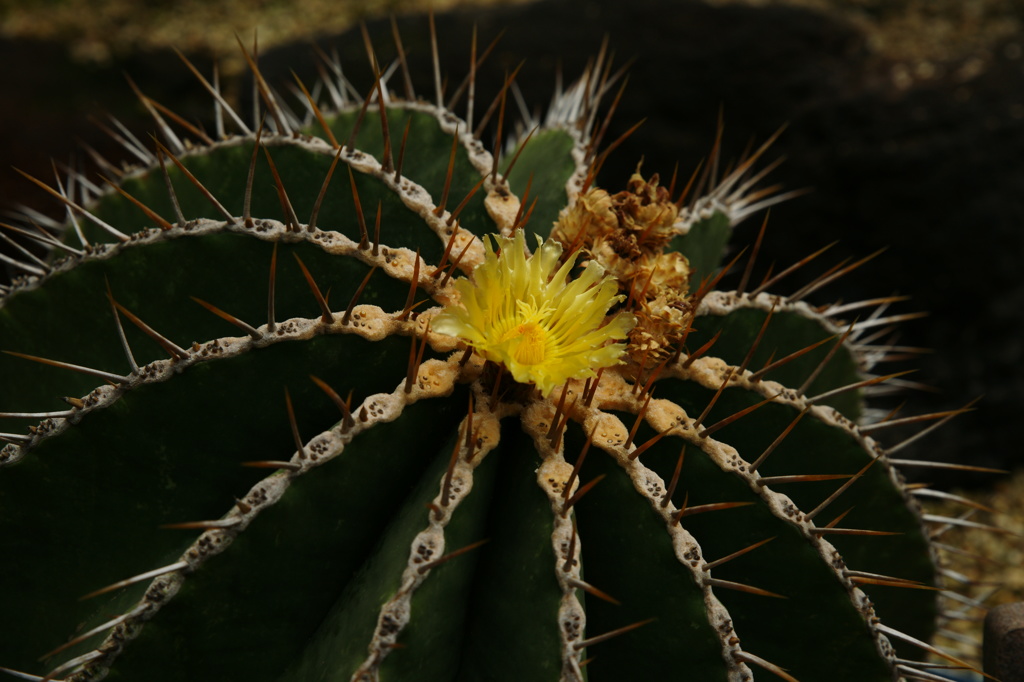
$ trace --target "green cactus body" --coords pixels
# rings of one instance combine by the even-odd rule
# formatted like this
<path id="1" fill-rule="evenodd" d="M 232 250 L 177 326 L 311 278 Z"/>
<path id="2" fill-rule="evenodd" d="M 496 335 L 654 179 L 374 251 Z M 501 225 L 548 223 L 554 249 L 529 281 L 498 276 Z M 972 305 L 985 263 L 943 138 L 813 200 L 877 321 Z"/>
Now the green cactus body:
<path id="1" fill-rule="evenodd" d="M 930 679 L 911 640 L 930 640 L 939 608 L 937 553 L 915 499 L 862 415 L 862 392 L 879 352 L 857 340 L 873 320 L 849 325 L 840 306 L 816 307 L 764 291 L 721 291 L 714 279 L 727 229 L 770 200 L 748 193 L 748 163 L 672 214 L 666 241 L 648 254 L 657 265 L 678 249 L 690 257 L 691 293 L 678 296 L 664 330 L 639 333 L 655 305 L 640 276 L 624 286 L 618 307 L 640 316 L 620 363 L 559 384 L 547 397 L 430 324 L 459 301 L 455 284 L 486 259 L 483 239 L 523 228 L 546 239 L 583 197 L 593 198 L 595 108 L 612 84 L 588 76 L 560 96 L 541 128 L 506 145 L 498 161 L 471 132 L 478 123 L 421 100 L 404 101 L 378 87 L 365 102 L 343 100 L 344 81 L 323 84 L 338 97 L 336 113 L 295 117 L 263 86 L 266 127 L 258 134 L 222 105 L 223 139 L 182 143 L 160 117 L 163 143 L 102 191 L 75 174 L 53 190 L 68 206 L 67 230 L 46 262 L 29 261 L 0 301 L 0 348 L 75 367 L 0 354 L 2 451 L 0 465 L 0 664 L 28 679 L 99 680 L 563 680 L 850 680 Z M 656 183 L 637 183 L 624 197 L 657 192 Z M 583 259 L 600 260 L 597 245 L 584 241 Z"/>

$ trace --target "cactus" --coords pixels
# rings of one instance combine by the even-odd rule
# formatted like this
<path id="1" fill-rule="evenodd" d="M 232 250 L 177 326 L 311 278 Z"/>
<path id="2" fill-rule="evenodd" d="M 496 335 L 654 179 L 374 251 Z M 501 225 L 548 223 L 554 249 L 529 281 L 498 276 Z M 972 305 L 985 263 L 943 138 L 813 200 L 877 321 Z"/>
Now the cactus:
<path id="1" fill-rule="evenodd" d="M 873 371 L 893 351 L 872 334 L 905 316 L 886 314 L 892 299 L 812 306 L 803 299 L 854 266 L 836 267 L 789 296 L 773 293 L 788 269 L 752 286 L 755 244 L 733 289 L 719 288 L 738 258 L 721 265 L 731 226 L 788 195 L 756 188 L 766 144 L 720 178 L 712 166 L 686 183 L 635 175 L 620 193 L 596 188 L 596 174 L 615 143 L 602 148 L 617 82 L 602 55 L 574 86 L 558 92 L 544 121 L 509 122 L 510 77 L 491 106 L 474 111 L 475 39 L 469 77 L 445 105 L 439 76 L 431 101 L 415 97 L 397 31 L 395 49 L 404 97 L 375 66 L 374 88 L 359 98 L 335 63 L 315 89 L 301 88 L 297 115 L 262 77 L 253 55 L 245 50 L 266 114 L 247 123 L 186 59 L 216 104 L 216 132 L 210 135 L 139 92 L 159 128 L 151 145 L 115 131 L 140 162 L 131 169 L 107 164 L 102 182 L 72 171 L 51 185 L 30 178 L 64 205 L 64 224 L 4 225 L 14 242 L 30 236 L 51 252 L 7 258 L 20 275 L 0 292 L 0 411 L 0 665 L 17 678 L 33 680 L 661 680 L 933 680 L 926 654 L 965 664 L 929 644 L 946 595 L 933 528 L 949 521 L 924 514 L 917 499 L 937 493 L 903 483 L 898 445 L 883 449 L 873 435 L 902 419 L 880 419 L 863 404 L 870 391 L 895 377 Z"/>

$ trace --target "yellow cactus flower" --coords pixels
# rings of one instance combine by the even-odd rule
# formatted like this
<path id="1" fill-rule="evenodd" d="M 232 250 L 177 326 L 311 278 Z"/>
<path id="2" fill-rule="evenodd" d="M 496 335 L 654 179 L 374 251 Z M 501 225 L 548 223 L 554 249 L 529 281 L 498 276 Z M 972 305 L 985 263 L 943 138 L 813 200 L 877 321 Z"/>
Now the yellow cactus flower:
<path id="1" fill-rule="evenodd" d="M 485 260 L 472 272 L 472 281 L 465 279 L 456 282 L 455 286 L 461 298 L 461 306 L 450 306 L 433 319 L 432 330 L 461 338 L 485 358 L 505 366 L 518 383 L 534 383 L 545 397 L 569 378 L 579 379 L 594 376 L 598 369 L 620 363 L 626 344 L 607 342 L 623 340 L 636 323 L 632 314 L 620 313 L 604 324 L 609 308 L 623 299 L 614 278 L 607 276 L 599 264 L 590 261 L 579 278 L 568 280 L 576 259 L 576 253 L 558 268 L 562 247 L 554 241 L 540 242 L 537 253 L 527 258 L 524 233 L 519 229 L 512 238 L 493 236 L 501 252 L 496 254 L 489 240 L 485 240 Z"/>

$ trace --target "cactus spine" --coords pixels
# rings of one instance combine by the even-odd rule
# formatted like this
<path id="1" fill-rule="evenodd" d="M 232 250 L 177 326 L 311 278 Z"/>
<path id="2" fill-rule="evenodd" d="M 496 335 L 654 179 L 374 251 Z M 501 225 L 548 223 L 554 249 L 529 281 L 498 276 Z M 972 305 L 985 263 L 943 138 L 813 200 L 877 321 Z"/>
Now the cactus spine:
<path id="1" fill-rule="evenodd" d="M 732 225 L 785 196 L 752 189 L 763 148 L 721 179 L 706 175 L 682 191 L 638 175 L 618 194 L 594 187 L 605 123 L 598 109 L 616 86 L 602 58 L 556 101 L 540 126 L 524 120 L 513 135 L 505 113 L 510 80 L 489 109 L 473 113 L 473 75 L 452 99 L 470 101 L 463 119 L 441 103 L 393 93 L 382 75 L 363 98 L 339 75 L 304 93 L 297 116 L 264 80 L 247 51 L 266 116 L 246 123 L 200 73 L 218 108 L 216 136 L 177 121 L 141 93 L 160 130 L 153 147 L 125 138 L 142 163 L 135 169 L 108 168 L 108 187 L 75 173 L 43 187 L 67 207 L 67 223 L 31 233 L 53 253 L 14 261 L 22 275 L 3 291 L 0 326 L 4 450 L 0 454 L 0 663 L 26 680 L 497 680 L 751 679 L 850 680 L 935 679 L 923 661 L 941 607 L 939 549 L 928 540 L 933 524 L 899 474 L 898 445 L 883 451 L 862 400 L 887 349 L 869 341 L 891 301 L 813 307 L 802 300 L 837 274 L 836 270 L 788 297 L 771 293 L 784 272 L 753 288 L 746 271 L 736 289 L 720 290 L 722 251 Z M 585 364 L 545 355 L 555 335 L 572 348 L 583 333 L 566 320 L 549 330 L 525 321 L 486 350 L 456 319 L 478 287 L 473 268 L 501 257 L 484 247 L 493 233 L 505 250 L 521 248 L 523 230 L 554 240 L 531 256 L 594 263 L 561 279 L 605 286 Z M 480 140 L 491 125 L 493 152 Z"/>

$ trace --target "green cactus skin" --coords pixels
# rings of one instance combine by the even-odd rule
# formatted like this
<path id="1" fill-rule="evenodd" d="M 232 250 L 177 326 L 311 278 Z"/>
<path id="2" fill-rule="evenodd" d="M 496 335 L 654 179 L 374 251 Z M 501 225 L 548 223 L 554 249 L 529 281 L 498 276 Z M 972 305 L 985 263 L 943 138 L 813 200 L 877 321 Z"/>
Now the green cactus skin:
<path id="1" fill-rule="evenodd" d="M 543 123 L 527 122 L 492 155 L 472 132 L 480 122 L 424 100 L 399 98 L 382 87 L 355 101 L 344 78 L 322 83 L 298 117 L 257 77 L 267 115 L 259 134 L 218 99 L 218 138 L 183 142 L 148 99 L 163 140 L 153 150 L 129 141 L 142 165 L 116 173 L 117 192 L 73 174 L 50 189 L 69 209 L 62 240 L 36 234 L 53 249 L 49 260 L 21 262 L 22 275 L 0 294 L 0 349 L 79 367 L 0 354 L 0 432 L 0 665 L 21 679 L 93 680 L 444 681 L 503 680 L 849 680 L 938 679 L 921 663 L 946 594 L 932 529 L 946 521 L 925 516 L 891 456 L 872 437 L 877 428 L 861 401 L 885 349 L 866 341 L 889 305 L 812 307 L 795 296 L 704 288 L 693 296 L 692 330 L 664 363 L 631 348 L 624 363 L 543 396 L 428 326 L 484 255 L 482 237 L 521 226 L 546 238 L 561 211 L 585 192 L 599 163 L 597 107 L 610 88 L 601 59 L 577 84 L 559 95 Z M 694 288 L 712 281 L 730 227 L 780 196 L 750 194 L 750 160 L 680 210 L 670 247 L 691 256 Z M 488 115 L 510 137 L 503 97 Z"/>

